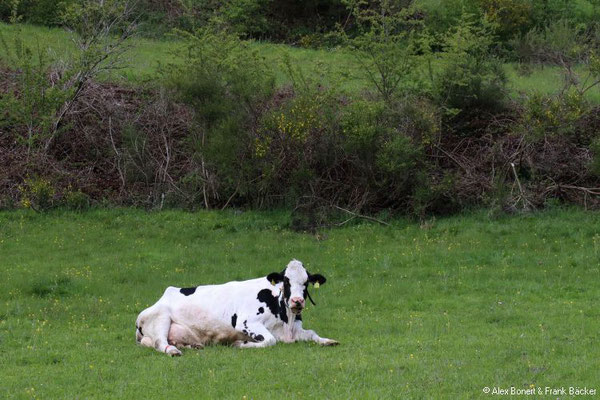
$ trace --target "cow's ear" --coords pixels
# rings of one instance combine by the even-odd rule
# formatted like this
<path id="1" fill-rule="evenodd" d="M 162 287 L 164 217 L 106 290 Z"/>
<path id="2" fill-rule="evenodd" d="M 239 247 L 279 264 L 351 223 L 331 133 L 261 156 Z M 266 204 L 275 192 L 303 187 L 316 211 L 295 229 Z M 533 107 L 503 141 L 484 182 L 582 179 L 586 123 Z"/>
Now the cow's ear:
<path id="1" fill-rule="evenodd" d="M 310 275 L 309 276 L 309 282 L 314 284 L 318 283 L 320 285 L 324 284 L 326 282 L 326 278 L 323 275 L 319 274 L 312 274 Z"/>
<path id="2" fill-rule="evenodd" d="M 279 273 L 275 272 L 268 275 L 267 276 L 267 280 L 273 284 L 275 284 L 283 281 L 284 279 L 284 277 L 282 273 Z"/>

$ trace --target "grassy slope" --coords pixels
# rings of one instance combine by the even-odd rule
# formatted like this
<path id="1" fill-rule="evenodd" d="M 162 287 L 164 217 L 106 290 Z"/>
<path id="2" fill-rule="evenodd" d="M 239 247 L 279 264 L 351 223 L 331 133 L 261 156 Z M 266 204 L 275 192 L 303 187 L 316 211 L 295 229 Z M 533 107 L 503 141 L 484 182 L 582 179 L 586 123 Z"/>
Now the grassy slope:
<path id="1" fill-rule="evenodd" d="M 267 43 L 251 43 L 273 66 L 279 86 L 286 83 L 289 79 L 281 66 L 283 55 L 286 51 L 294 63 L 301 66 L 307 75 L 316 73 L 324 77 L 323 81 L 341 82 L 344 88 L 351 91 L 358 91 L 368 85 L 361 74 L 359 65 L 351 53 L 340 50 L 311 50 Z M 152 80 L 156 77 L 160 64 L 178 60 L 172 55 L 177 53 L 179 42 L 171 40 L 154 40 L 139 38 L 132 43 L 133 47 L 127 54 L 125 68 L 118 71 L 112 76 L 107 78 L 111 80 L 138 83 Z M 64 30 L 28 25 L 16 26 L 0 23 L 0 32 L 10 43 L 10 38 L 19 33 L 28 45 L 35 46 L 39 43 L 51 48 L 59 56 L 74 50 L 68 34 Z M 506 68 L 513 96 L 517 96 L 520 92 L 538 91 L 545 93 L 555 92 L 561 87 L 562 79 L 558 68 L 534 68 L 532 74 L 527 76 L 519 75 L 515 66 L 507 63 Z M 600 86 L 589 92 L 589 99 L 600 104 Z"/>
<path id="2" fill-rule="evenodd" d="M 480 398 L 483 386 L 596 386 L 600 380 L 599 313 L 597 302 L 600 295 L 600 215 L 571 210 L 491 221 L 483 215 L 438 220 L 429 231 L 399 220 L 392 228 L 365 224 L 328 231 L 324 240 L 282 229 L 287 216 L 275 213 L 160 212 L 151 214 L 134 210 L 99 210 L 81 214 L 57 212 L 44 215 L 21 211 L 0 213 L 0 368 L 2 376 L 0 398 L 137 398 L 141 395 L 150 398 L 257 398 Z M 305 261 L 311 270 L 326 275 L 329 282 L 313 294 L 318 306 L 305 311 L 305 326 L 343 343 L 337 348 L 322 348 L 308 343 L 280 344 L 272 348 L 251 351 L 215 346 L 201 351 L 185 350 L 183 357 L 174 359 L 134 344 L 134 322 L 138 311 L 157 300 L 166 286 L 211 283 L 256 277 L 279 269 L 293 256 Z"/>

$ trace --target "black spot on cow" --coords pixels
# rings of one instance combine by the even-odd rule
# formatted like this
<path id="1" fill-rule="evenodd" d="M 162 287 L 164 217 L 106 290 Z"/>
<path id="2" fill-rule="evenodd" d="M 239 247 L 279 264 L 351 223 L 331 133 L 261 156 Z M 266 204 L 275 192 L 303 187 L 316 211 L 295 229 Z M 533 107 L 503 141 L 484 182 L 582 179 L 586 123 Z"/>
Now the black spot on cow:
<path id="1" fill-rule="evenodd" d="M 288 321 L 285 304 L 283 299 L 281 300 L 272 295 L 271 289 L 264 289 L 258 292 L 257 298 L 259 301 L 265 303 L 273 315 L 277 316 L 285 323 L 289 322 Z"/>
<path id="2" fill-rule="evenodd" d="M 265 303 L 267 307 L 268 307 L 272 314 L 277 315 L 279 312 L 279 306 L 278 299 L 272 295 L 271 289 L 264 289 L 258 292 L 257 298 L 259 301 Z"/>
<path id="3" fill-rule="evenodd" d="M 143 336 L 142 328 L 140 327 L 138 327 L 138 330 L 141 336 L 142 335 Z"/>
<path id="4" fill-rule="evenodd" d="M 237 314 L 233 314 L 231 318 L 231 323 L 233 328 L 235 328 L 237 321 Z"/>
<path id="5" fill-rule="evenodd" d="M 264 313 L 264 309 L 263 307 L 259 307 L 258 310 L 257 314 L 255 315 L 259 315 L 263 313 Z"/>
<path id="6" fill-rule="evenodd" d="M 183 295 L 187 296 L 191 295 L 196 292 L 196 287 L 193 287 L 189 288 L 181 288 L 180 291 Z"/>
<path id="7" fill-rule="evenodd" d="M 247 320 L 244 320 L 243 325 L 245 329 L 248 329 L 247 322 Z"/>
<path id="8" fill-rule="evenodd" d="M 260 342 L 264 341 L 264 336 L 260 334 L 256 334 L 252 332 L 248 331 L 249 332 L 244 331 L 244 333 L 251 337 L 255 342 Z"/>
<path id="9" fill-rule="evenodd" d="M 283 290 L 285 300 L 289 300 L 291 295 L 291 285 L 289 279 L 290 278 L 284 277 L 284 281 Z"/>

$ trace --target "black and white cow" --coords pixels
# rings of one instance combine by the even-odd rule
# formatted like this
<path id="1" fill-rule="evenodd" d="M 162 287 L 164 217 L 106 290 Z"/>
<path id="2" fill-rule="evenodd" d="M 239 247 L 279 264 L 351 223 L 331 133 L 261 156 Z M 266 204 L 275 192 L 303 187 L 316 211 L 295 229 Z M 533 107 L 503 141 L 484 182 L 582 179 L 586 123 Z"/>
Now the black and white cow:
<path id="1" fill-rule="evenodd" d="M 136 342 L 173 356 L 182 355 L 178 347 L 200 348 L 209 344 L 228 344 L 238 347 L 265 347 L 273 345 L 277 342 L 313 341 L 322 345 L 338 345 L 337 341 L 321 337 L 311 330 L 303 330 L 301 314 L 307 295 L 312 302 L 308 290 L 308 285 L 313 284 L 317 287 L 327 280 L 320 274 L 309 274 L 299 260 L 292 260 L 281 273 L 272 273 L 265 277 L 243 281 L 234 281 L 219 285 L 208 285 L 189 288 L 168 287 L 158 302 L 140 313 L 136 322 Z"/>

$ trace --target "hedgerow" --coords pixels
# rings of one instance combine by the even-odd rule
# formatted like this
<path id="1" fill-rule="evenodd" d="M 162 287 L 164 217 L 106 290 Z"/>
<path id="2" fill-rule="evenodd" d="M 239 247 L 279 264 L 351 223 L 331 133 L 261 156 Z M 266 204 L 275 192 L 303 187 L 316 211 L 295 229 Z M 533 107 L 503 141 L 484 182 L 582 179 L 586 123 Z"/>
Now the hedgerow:
<path id="1" fill-rule="evenodd" d="M 440 35 L 428 30 L 405 9 L 381 5 L 382 14 L 356 5 L 353 15 L 356 29 L 352 37 L 341 31 L 335 40 L 352 47 L 369 85 L 362 93 L 344 93 L 342 82 L 300 69 L 288 59 L 281 60 L 292 84 L 276 88 L 272 66 L 236 34 L 213 25 L 192 32 L 178 31 L 183 47 L 183 61 L 165 65 L 160 82 L 138 88 L 96 82 L 97 66 L 108 66 L 102 48 L 117 50 L 123 37 L 80 25 L 80 49 L 70 61 L 37 57 L 20 42 L 3 42 L 3 50 L 19 63 L 3 66 L 0 77 L 0 102 L 4 109 L 0 125 L 0 208 L 29 207 L 42 211 L 55 207 L 81 209 L 92 205 L 119 204 L 153 208 L 263 208 L 286 207 L 295 211 L 295 225 L 302 230 L 345 221 L 347 216 L 404 213 L 423 218 L 430 214 L 453 213 L 471 207 L 483 206 L 515 212 L 540 207 L 554 200 L 597 206 L 599 135 L 597 111 L 586 99 L 585 93 L 600 82 L 596 43 L 573 29 L 550 29 L 529 35 L 537 61 L 564 65 L 565 87 L 552 95 L 530 93 L 517 100 L 507 98 L 506 81 L 493 49 L 494 29 L 485 18 L 464 14 L 459 25 Z M 115 17 L 101 8 L 85 8 L 91 20 L 103 27 L 102 19 Z M 577 46 L 559 46 L 552 37 L 570 34 Z M 83 9 L 73 6 L 62 17 L 76 22 Z M 586 80 L 573 65 L 585 65 Z M 85 41 L 99 34 L 100 40 Z"/>

